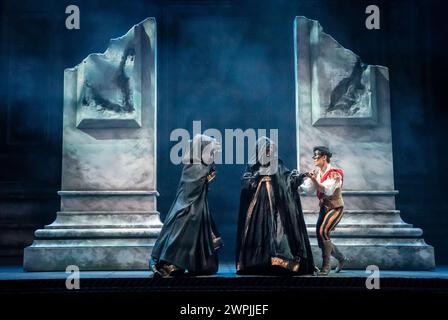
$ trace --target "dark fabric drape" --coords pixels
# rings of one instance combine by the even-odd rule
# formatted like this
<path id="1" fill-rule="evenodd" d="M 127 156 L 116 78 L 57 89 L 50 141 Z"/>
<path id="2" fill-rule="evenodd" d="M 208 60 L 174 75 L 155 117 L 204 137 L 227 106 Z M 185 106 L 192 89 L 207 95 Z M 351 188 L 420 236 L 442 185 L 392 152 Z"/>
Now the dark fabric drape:
<path id="1" fill-rule="evenodd" d="M 268 176 L 260 174 L 260 164 L 250 165 L 243 176 L 240 200 L 240 205 L 237 236 L 236 258 L 237 272 L 242 273 L 264 273 L 283 269 L 289 271 L 300 274 L 309 274 L 314 272 L 314 264 L 310 245 L 297 188 L 300 184 L 302 179 L 300 175 L 291 173 L 279 159 L 277 173 Z"/>
<path id="2" fill-rule="evenodd" d="M 199 163 L 189 163 L 184 165 L 180 181 L 175 199 L 167 215 L 161 232 L 154 246 L 152 253 L 153 259 L 169 263 L 193 273 L 206 274 L 216 273 L 218 269 L 218 257 L 215 250 L 214 241 L 219 235 L 209 210 L 207 197 L 208 187 L 207 177 L 214 169 L 214 164 L 209 164 L 199 161 Z"/>

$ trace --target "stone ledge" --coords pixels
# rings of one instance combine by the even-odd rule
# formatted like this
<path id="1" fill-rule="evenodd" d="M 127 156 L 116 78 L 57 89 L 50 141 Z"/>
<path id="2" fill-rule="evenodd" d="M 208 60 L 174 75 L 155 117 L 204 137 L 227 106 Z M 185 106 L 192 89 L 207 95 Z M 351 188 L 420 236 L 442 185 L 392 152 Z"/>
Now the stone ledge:
<path id="1" fill-rule="evenodd" d="M 410 238 L 422 236 L 423 232 L 420 228 L 389 228 L 391 227 L 383 228 L 369 228 L 359 227 L 355 228 L 349 227 L 347 228 L 336 228 L 331 234 L 333 238 L 342 237 L 352 238 L 367 237 L 385 237 L 389 238 L 400 237 L 410 237 Z M 311 228 L 307 227 L 307 232 L 310 237 L 316 237 L 315 232 L 315 228 Z"/>
<path id="2" fill-rule="evenodd" d="M 346 209 L 343 210 L 344 214 L 389 214 L 393 215 L 400 214 L 400 210 L 380 210 L 382 209 L 374 210 L 370 210 L 352 209 L 344 210 Z M 303 210 L 303 213 L 306 214 L 317 214 L 320 212 L 317 210 Z"/>
<path id="3" fill-rule="evenodd" d="M 113 239 L 102 239 L 68 239 L 64 240 L 58 239 L 39 239 L 34 241 L 31 247 L 42 247 L 46 248 L 51 247 L 103 247 L 118 246 L 125 247 L 142 245 L 144 246 L 153 245 L 157 239 L 153 238 L 135 238 Z"/>
<path id="4" fill-rule="evenodd" d="M 104 119 L 87 118 L 80 120 L 77 124 L 77 128 L 82 129 L 93 129 L 114 128 L 141 128 L 141 123 L 140 119 L 136 120 L 137 119 Z"/>
<path id="5" fill-rule="evenodd" d="M 140 229 L 146 229 L 161 228 L 162 224 L 158 225 L 138 223 L 123 223 L 119 224 L 98 224 L 94 225 L 90 224 L 65 224 L 51 225 L 45 226 L 45 229 L 50 230 L 57 230 L 78 229 L 101 229 L 99 230 L 106 229 L 133 229 L 131 228 Z"/>
<path id="6" fill-rule="evenodd" d="M 339 245 L 343 245 L 348 247 L 353 246 L 363 245 L 376 246 L 389 246 L 393 247 L 400 246 L 411 246 L 415 247 L 428 246 L 428 245 L 423 238 L 377 238 L 361 238 L 363 237 L 355 238 L 340 238 L 332 238 L 332 242 L 339 246 Z M 310 237 L 310 243 L 313 245 L 317 245 L 317 237 Z"/>
<path id="7" fill-rule="evenodd" d="M 71 229 L 40 229 L 35 232 L 35 236 L 40 239 L 57 238 L 65 239 L 74 238 L 129 238 L 152 237 L 156 237 L 159 235 L 161 228 L 157 226 L 146 228 L 107 228 L 99 229 L 97 225 L 95 230 L 93 226 L 93 228 Z"/>
<path id="8" fill-rule="evenodd" d="M 339 244 L 335 242 L 342 253 L 346 255 L 349 259 L 345 266 L 348 269 L 364 269 L 369 265 L 373 265 L 378 266 L 380 270 L 386 269 L 389 270 L 430 270 L 435 268 L 434 249 L 432 246 L 426 244 L 414 245 L 416 244 L 404 245 L 399 245 L 385 244 L 381 245 L 375 244 L 367 244 L 360 243 L 352 245 Z M 312 248 L 315 265 L 320 266 L 321 262 L 321 251 L 315 243 L 312 243 Z M 337 262 L 335 258 L 331 258 L 331 263 L 334 268 Z"/>
<path id="9" fill-rule="evenodd" d="M 69 214 L 58 213 L 56 220 L 52 224 L 45 226 L 45 229 L 69 229 L 108 228 L 147 228 L 162 227 L 159 213 L 156 211 L 140 212 L 136 213 L 132 212 L 130 213 L 118 212 L 110 213 L 106 211 L 102 211 L 100 212 L 88 212 L 87 214 L 83 212 L 79 213 L 70 212 Z"/>
<path id="10" fill-rule="evenodd" d="M 34 247 L 32 246 L 25 248 L 24 263 L 24 269 L 27 271 L 65 271 L 68 265 L 77 265 L 81 271 L 96 270 L 149 270 L 148 262 L 152 249 L 153 245 L 138 245 L 134 246 L 82 247 L 81 246 L 65 247 Z"/>
<path id="11" fill-rule="evenodd" d="M 58 195 L 63 196 L 147 196 L 160 196 L 159 192 L 155 190 L 151 191 L 131 190 L 104 191 L 95 191 L 82 190 L 78 191 L 58 191 Z"/>
<path id="12" fill-rule="evenodd" d="M 336 227 L 336 229 L 353 228 L 406 228 L 412 228 L 412 225 L 407 223 L 374 223 L 376 224 L 370 223 L 344 223 L 340 222 Z M 308 227 L 315 228 L 316 224 L 311 223 L 307 223 L 306 226 Z"/>
<path id="13" fill-rule="evenodd" d="M 129 214 L 134 215 L 159 215 L 159 212 L 154 210 L 151 210 L 147 211 L 58 211 L 57 214 L 60 215 L 125 215 Z"/>
<path id="14" fill-rule="evenodd" d="M 394 196 L 399 194 L 399 190 L 343 190 L 342 193 L 343 196 Z M 309 197 L 316 197 L 315 193 L 312 194 L 300 193 L 300 196 Z"/>

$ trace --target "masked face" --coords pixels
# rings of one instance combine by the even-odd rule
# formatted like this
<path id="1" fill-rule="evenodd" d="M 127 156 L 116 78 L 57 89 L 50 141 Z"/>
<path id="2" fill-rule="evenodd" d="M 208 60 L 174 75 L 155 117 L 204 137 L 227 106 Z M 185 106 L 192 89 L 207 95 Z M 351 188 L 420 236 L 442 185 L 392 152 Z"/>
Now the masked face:
<path id="1" fill-rule="evenodd" d="M 314 165 L 318 167 L 322 167 L 326 162 L 327 160 L 327 156 L 322 154 L 319 150 L 316 150 L 314 153 L 313 157 Z"/>

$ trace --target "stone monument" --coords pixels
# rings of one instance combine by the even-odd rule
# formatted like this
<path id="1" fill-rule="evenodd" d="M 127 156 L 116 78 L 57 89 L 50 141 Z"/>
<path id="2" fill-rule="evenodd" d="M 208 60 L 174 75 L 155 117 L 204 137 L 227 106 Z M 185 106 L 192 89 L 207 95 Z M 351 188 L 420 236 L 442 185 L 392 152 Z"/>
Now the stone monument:
<path id="1" fill-rule="evenodd" d="M 91 54 L 74 68 L 64 70 L 63 150 L 62 171 L 61 209 L 53 223 L 35 232 L 36 240 L 24 251 L 24 269 L 28 271 L 64 271 L 68 265 L 77 265 L 81 270 L 131 270 L 148 269 L 148 261 L 153 245 L 162 225 L 156 207 L 156 109 L 156 23 L 154 18 L 149 18 L 131 28 L 123 37 L 111 40 L 108 49 L 102 54 Z"/>
<path id="2" fill-rule="evenodd" d="M 301 171 L 313 169 L 312 148 L 317 145 L 326 145 L 333 151 L 332 163 L 345 170 L 343 194 L 345 205 L 344 216 L 333 234 L 333 240 L 351 260 L 346 268 L 365 268 L 369 265 L 376 265 L 381 269 L 396 269 L 425 270 L 434 268 L 435 264 L 433 247 L 426 244 L 422 237 L 422 230 L 404 222 L 395 206 L 395 197 L 398 193 L 394 185 L 388 68 L 384 67 L 364 64 L 358 56 L 349 50 L 344 48 L 334 39 L 324 32 L 319 22 L 302 17 L 296 17 L 294 26 L 296 90 L 296 111 L 298 166 Z M 318 212 L 318 203 L 315 195 L 302 197 L 305 216 L 316 262 L 321 263 L 321 253 L 318 247 L 314 230 Z"/>

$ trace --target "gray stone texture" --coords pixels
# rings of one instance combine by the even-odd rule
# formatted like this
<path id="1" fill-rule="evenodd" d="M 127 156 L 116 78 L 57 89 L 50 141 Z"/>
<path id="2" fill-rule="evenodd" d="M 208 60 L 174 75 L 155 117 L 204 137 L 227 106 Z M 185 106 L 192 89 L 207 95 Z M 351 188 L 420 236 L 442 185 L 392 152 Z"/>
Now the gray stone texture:
<path id="1" fill-rule="evenodd" d="M 332 163 L 345 170 L 343 193 L 345 204 L 345 215 L 333 234 L 333 240 L 351 260 L 348 264 L 347 268 L 365 268 L 368 264 L 376 265 L 383 269 L 406 269 L 423 270 L 435 268 L 433 247 L 426 244 L 422 237 L 422 230 L 404 222 L 395 206 L 396 191 L 394 185 L 389 86 L 389 73 L 386 67 L 363 64 L 358 56 L 343 47 L 323 30 L 318 21 L 297 16 L 294 26 L 295 37 L 296 111 L 298 163 L 300 171 L 307 171 L 313 168 L 312 157 L 312 147 L 318 145 L 327 145 L 333 152 Z M 314 228 L 317 218 L 318 202 L 315 195 L 303 196 L 302 200 L 306 219 L 317 264 L 321 261 L 321 254 L 316 241 Z"/>
<path id="2" fill-rule="evenodd" d="M 148 268 L 148 260 L 155 240 L 162 226 L 156 204 L 157 189 L 156 184 L 156 20 L 149 18 L 134 26 L 125 36 L 110 41 L 109 48 L 102 54 L 91 54 L 75 68 L 65 70 L 64 79 L 63 161 L 62 170 L 61 210 L 53 223 L 35 232 L 36 241 L 24 251 L 24 268 L 28 271 L 50 271 L 65 270 L 68 265 L 78 265 L 81 270 L 135 270 Z"/>

